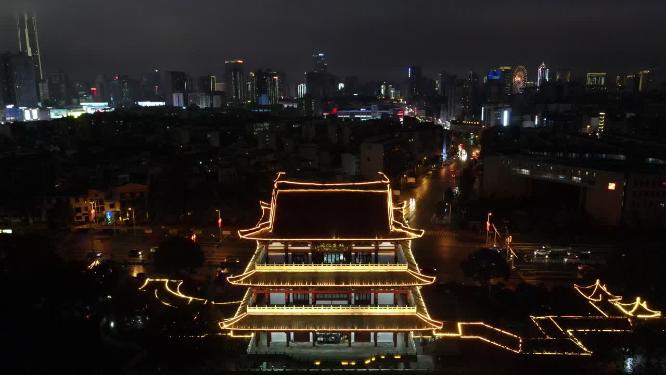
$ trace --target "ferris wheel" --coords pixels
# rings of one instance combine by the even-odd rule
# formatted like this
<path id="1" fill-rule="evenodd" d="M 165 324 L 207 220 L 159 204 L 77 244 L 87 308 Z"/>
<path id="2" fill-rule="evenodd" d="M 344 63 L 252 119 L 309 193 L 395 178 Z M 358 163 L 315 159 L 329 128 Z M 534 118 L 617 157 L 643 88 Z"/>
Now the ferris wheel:
<path id="1" fill-rule="evenodd" d="M 526 86 L 527 80 L 527 71 L 525 67 L 520 65 L 514 69 L 512 79 L 512 92 L 515 94 L 522 94 Z"/>

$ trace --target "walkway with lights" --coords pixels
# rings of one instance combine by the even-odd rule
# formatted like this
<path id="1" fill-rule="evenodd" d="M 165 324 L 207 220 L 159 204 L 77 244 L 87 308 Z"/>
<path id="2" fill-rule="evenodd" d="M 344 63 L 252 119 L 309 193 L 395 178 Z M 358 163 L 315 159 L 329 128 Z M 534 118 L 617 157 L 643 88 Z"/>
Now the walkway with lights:
<path id="1" fill-rule="evenodd" d="M 635 325 L 647 319 L 661 319 L 661 312 L 649 308 L 646 302 L 639 297 L 628 303 L 623 303 L 623 297 L 613 295 L 608 290 L 606 286 L 598 280 L 594 284 L 587 286 L 573 285 L 578 293 L 590 303 L 599 314 L 583 316 L 573 315 L 565 315 L 531 316 L 531 321 L 542 335 L 538 337 L 522 337 L 510 332 L 489 325 L 483 322 L 460 322 L 453 324 L 445 324 L 444 327 L 455 326 L 453 330 L 442 330 L 434 332 L 436 338 L 453 338 L 479 340 L 485 342 L 514 353 L 536 355 L 590 356 L 593 352 L 586 347 L 579 336 L 588 333 L 625 333 L 632 332 Z"/>
<path id="2" fill-rule="evenodd" d="M 597 280 L 594 284 L 587 286 L 574 285 L 575 290 L 600 314 L 594 315 L 560 315 L 530 316 L 531 322 L 542 335 L 537 337 L 524 337 L 482 322 L 445 322 L 444 327 L 434 332 L 434 337 L 438 339 L 452 338 L 481 341 L 517 354 L 540 355 L 591 356 L 592 352 L 582 341 L 579 334 L 598 333 L 628 333 L 633 331 L 635 325 L 647 320 L 662 319 L 661 312 L 650 308 L 645 300 L 637 297 L 633 302 L 623 303 L 623 297 L 614 295 L 608 291 L 608 287 Z M 219 302 L 187 295 L 181 292 L 182 280 L 147 278 L 138 290 L 151 291 L 159 302 L 165 306 L 172 308 L 191 304 L 232 305 L 240 304 L 242 301 Z M 253 335 L 238 335 L 234 337 L 253 339 Z M 387 350 L 388 354 L 394 350 Z"/>
<path id="3" fill-rule="evenodd" d="M 183 283 L 183 280 L 178 280 L 154 278 L 147 278 L 139 288 L 139 290 L 144 291 L 152 290 L 155 297 L 160 303 L 168 307 L 175 308 L 180 306 L 192 304 L 192 303 L 204 305 L 208 304 L 217 305 L 235 305 L 240 303 L 242 301 L 230 301 L 224 302 L 214 301 L 202 298 L 186 295 L 181 292 L 181 287 Z"/>

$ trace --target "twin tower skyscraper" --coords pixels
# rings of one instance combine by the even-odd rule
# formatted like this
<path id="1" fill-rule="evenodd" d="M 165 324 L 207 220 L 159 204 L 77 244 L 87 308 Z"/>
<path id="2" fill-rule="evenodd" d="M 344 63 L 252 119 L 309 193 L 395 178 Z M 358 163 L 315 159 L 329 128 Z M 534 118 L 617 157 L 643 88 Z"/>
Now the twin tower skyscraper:
<path id="1" fill-rule="evenodd" d="M 36 21 L 36 15 L 32 12 L 26 11 L 18 12 L 16 17 L 17 25 L 17 31 L 19 52 L 31 57 L 34 67 L 37 81 L 41 81 L 44 77 L 43 76 L 42 66 Z"/>

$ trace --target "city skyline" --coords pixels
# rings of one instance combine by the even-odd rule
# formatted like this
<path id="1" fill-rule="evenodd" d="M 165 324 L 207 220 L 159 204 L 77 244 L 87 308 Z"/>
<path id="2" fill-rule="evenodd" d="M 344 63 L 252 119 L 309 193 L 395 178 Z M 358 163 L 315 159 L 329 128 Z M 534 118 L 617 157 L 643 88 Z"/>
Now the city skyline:
<path id="1" fill-rule="evenodd" d="M 79 0 L 70 0 L 62 5 L 36 1 L 19 4 L 37 13 L 44 73 L 52 73 L 61 68 L 75 79 L 92 79 L 98 74 L 124 73 L 136 76 L 153 68 L 185 71 L 194 75 L 213 74 L 223 76 L 225 59 L 243 58 L 247 63 L 247 69 L 270 68 L 285 72 L 290 82 L 302 81 L 304 72 L 312 68 L 310 56 L 320 50 L 327 54 L 330 71 L 340 76 L 357 75 L 365 80 L 401 80 L 405 78 L 407 67 L 413 65 L 423 66 L 425 76 L 433 76 L 442 70 L 459 74 L 470 69 L 480 73 L 499 65 L 527 66 L 530 81 L 535 79 L 538 66 L 543 60 L 551 69 L 568 68 L 579 73 L 600 70 L 614 74 L 649 68 L 659 73 L 666 60 L 666 53 L 648 38 L 639 36 L 662 33 L 664 28 L 658 18 L 666 9 L 661 2 L 646 2 L 639 8 L 614 2 L 579 4 L 545 1 L 514 7 L 483 6 L 476 2 L 453 6 L 432 2 L 407 3 L 398 1 L 353 3 L 344 1 L 337 9 L 301 2 L 267 1 L 258 9 L 251 4 L 198 2 L 196 8 L 177 3 L 169 7 L 158 7 L 156 2 L 126 3 L 93 7 Z M 8 4 L 2 12 L 0 44 L 4 51 L 18 51 L 15 16 L 18 7 Z M 123 18 L 122 27 L 114 21 Z"/>

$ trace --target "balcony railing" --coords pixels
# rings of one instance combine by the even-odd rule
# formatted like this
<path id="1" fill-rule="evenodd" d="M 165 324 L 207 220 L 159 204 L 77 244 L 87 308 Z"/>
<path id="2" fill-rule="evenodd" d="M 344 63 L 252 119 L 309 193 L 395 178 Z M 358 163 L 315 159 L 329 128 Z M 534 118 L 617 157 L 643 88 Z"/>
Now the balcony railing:
<path id="1" fill-rule="evenodd" d="M 293 315 L 297 314 L 314 315 L 406 315 L 415 314 L 418 308 L 411 306 L 394 306 L 390 305 L 382 306 L 365 306 L 343 305 L 305 305 L 297 306 L 273 305 L 271 306 L 251 306 L 247 307 L 247 314 L 272 315 Z"/>
<path id="2" fill-rule="evenodd" d="M 318 272 L 351 271 L 385 272 L 388 271 L 405 271 L 409 268 L 407 263 L 395 264 L 383 264 L 379 263 L 367 264 L 346 263 L 340 264 L 306 264 L 256 264 L 255 268 L 258 271 L 273 272 Z"/>

